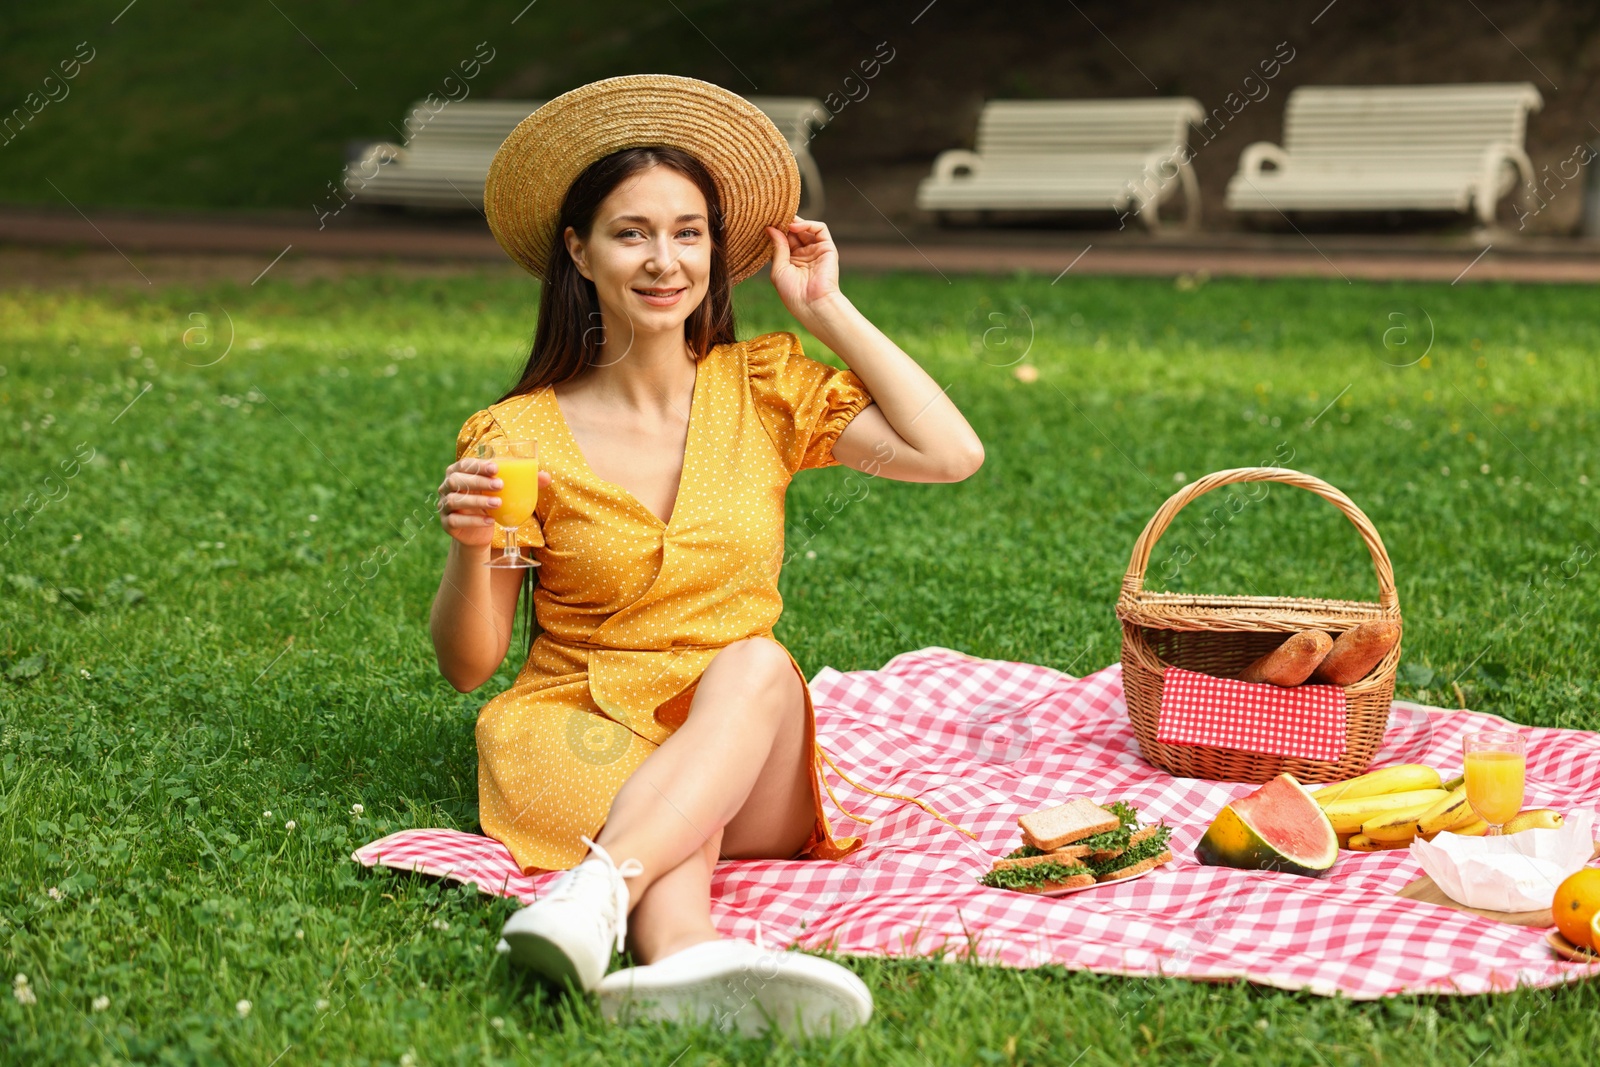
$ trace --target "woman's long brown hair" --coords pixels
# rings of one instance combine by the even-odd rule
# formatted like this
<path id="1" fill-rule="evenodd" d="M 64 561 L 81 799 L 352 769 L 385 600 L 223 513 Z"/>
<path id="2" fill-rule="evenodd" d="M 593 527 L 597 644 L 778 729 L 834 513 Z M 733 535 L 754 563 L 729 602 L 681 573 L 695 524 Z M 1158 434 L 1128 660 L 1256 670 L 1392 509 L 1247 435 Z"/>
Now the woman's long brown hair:
<path id="1" fill-rule="evenodd" d="M 685 339 L 696 360 L 705 357 L 715 346 L 735 341 L 735 321 L 724 251 L 725 222 L 720 196 L 709 171 L 696 157 L 680 149 L 661 145 L 620 150 L 589 165 L 567 190 L 557 219 L 556 234 L 540 296 L 537 325 L 529 357 L 515 385 L 497 403 L 572 379 L 598 363 L 602 352 L 601 312 L 594 284 L 580 273 L 565 246 L 564 236 L 569 226 L 581 239 L 589 239 L 601 203 L 624 181 L 652 167 L 665 166 L 693 182 L 706 200 L 712 251 L 708 294 L 684 322 Z M 525 572 L 522 595 L 529 652 L 538 632 L 533 596 L 537 571 L 531 568 Z"/>

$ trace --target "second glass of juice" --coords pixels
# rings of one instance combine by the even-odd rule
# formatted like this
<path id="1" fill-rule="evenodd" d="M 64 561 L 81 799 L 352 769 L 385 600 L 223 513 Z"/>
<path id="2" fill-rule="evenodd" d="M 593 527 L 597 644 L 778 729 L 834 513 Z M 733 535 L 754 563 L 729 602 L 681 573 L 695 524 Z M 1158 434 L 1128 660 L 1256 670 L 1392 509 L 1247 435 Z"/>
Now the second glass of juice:
<path id="1" fill-rule="evenodd" d="M 1467 735 L 1464 739 L 1464 775 L 1469 805 L 1479 817 L 1489 824 L 1488 835 L 1499 835 L 1503 825 L 1520 811 L 1524 800 L 1526 769 L 1526 743 L 1523 735 L 1511 732 L 1491 731 Z"/>
<path id="2" fill-rule="evenodd" d="M 492 556 L 486 565 L 497 568 L 524 569 L 540 565 L 523 553 L 517 541 L 517 530 L 532 518 L 536 508 L 538 496 L 538 463 L 536 442 L 529 440 L 515 440 L 500 438 L 479 444 L 478 457 L 491 460 L 496 464 L 496 475 L 502 482 L 502 488 L 494 493 L 501 501 L 500 506 L 489 511 L 505 538 L 503 552 Z"/>

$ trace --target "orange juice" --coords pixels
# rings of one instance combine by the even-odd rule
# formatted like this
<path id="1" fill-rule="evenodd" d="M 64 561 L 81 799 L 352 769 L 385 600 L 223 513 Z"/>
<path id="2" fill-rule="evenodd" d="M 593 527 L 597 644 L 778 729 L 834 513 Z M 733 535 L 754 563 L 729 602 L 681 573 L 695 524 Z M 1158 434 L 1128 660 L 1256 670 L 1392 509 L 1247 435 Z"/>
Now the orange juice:
<path id="1" fill-rule="evenodd" d="M 493 493 L 501 499 L 501 505 L 488 513 L 503 527 L 517 527 L 527 522 L 535 510 L 538 494 L 538 461 L 533 458 L 509 456 L 495 456 L 492 461 L 497 465 L 497 476 L 503 481 L 503 489 Z"/>
<path id="2" fill-rule="evenodd" d="M 1492 751 L 1470 751 L 1465 754 L 1465 781 L 1469 805 L 1485 821 L 1494 826 L 1502 825 L 1521 811 L 1525 786 L 1525 754 L 1518 752 Z"/>

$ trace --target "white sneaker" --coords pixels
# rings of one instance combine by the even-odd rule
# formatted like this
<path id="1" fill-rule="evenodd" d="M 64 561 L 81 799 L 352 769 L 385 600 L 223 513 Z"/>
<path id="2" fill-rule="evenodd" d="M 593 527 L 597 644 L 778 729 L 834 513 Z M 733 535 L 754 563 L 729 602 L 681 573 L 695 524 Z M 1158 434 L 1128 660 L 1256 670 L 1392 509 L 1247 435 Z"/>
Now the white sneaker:
<path id="1" fill-rule="evenodd" d="M 554 881 L 540 898 L 512 915 L 505 924 L 497 950 L 554 987 L 566 984 L 585 992 L 594 992 L 608 967 L 613 949 L 621 952 L 626 937 L 629 894 L 624 878 L 640 875 L 644 869 L 637 859 L 628 859 L 618 867 L 604 849 L 584 837 L 592 855 Z"/>
<path id="2" fill-rule="evenodd" d="M 874 1003 L 866 985 L 848 969 L 815 956 L 764 948 L 745 940 L 724 939 L 698 943 L 653 964 L 616 971 L 602 979 L 597 990 L 603 1015 L 612 1022 L 645 1019 L 715 1023 L 720 1028 L 754 1036 L 775 1025 L 786 1036 L 842 1032 L 869 1021 Z"/>

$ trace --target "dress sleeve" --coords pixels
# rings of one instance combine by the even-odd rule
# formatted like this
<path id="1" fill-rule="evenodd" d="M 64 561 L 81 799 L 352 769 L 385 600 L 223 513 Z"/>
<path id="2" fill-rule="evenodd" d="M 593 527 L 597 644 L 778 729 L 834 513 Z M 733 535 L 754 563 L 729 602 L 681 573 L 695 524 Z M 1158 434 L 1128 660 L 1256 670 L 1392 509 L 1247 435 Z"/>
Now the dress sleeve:
<path id="1" fill-rule="evenodd" d="M 789 332 L 767 334 L 744 343 L 751 392 L 757 412 L 790 473 L 839 464 L 832 451 L 836 439 L 853 418 L 874 401 L 861 380 L 853 372 L 833 367 L 804 356 L 799 339 Z"/>
<path id="2" fill-rule="evenodd" d="M 502 435 L 490 412 L 486 409 L 474 414 L 466 421 L 458 435 L 456 447 L 456 460 L 475 455 L 477 445 L 484 439 Z M 517 543 L 523 547 L 543 547 L 545 543 L 542 531 L 542 523 L 536 511 L 534 516 L 517 530 Z M 505 535 L 497 525 L 492 536 L 492 546 L 498 549 L 504 547 Z"/>

